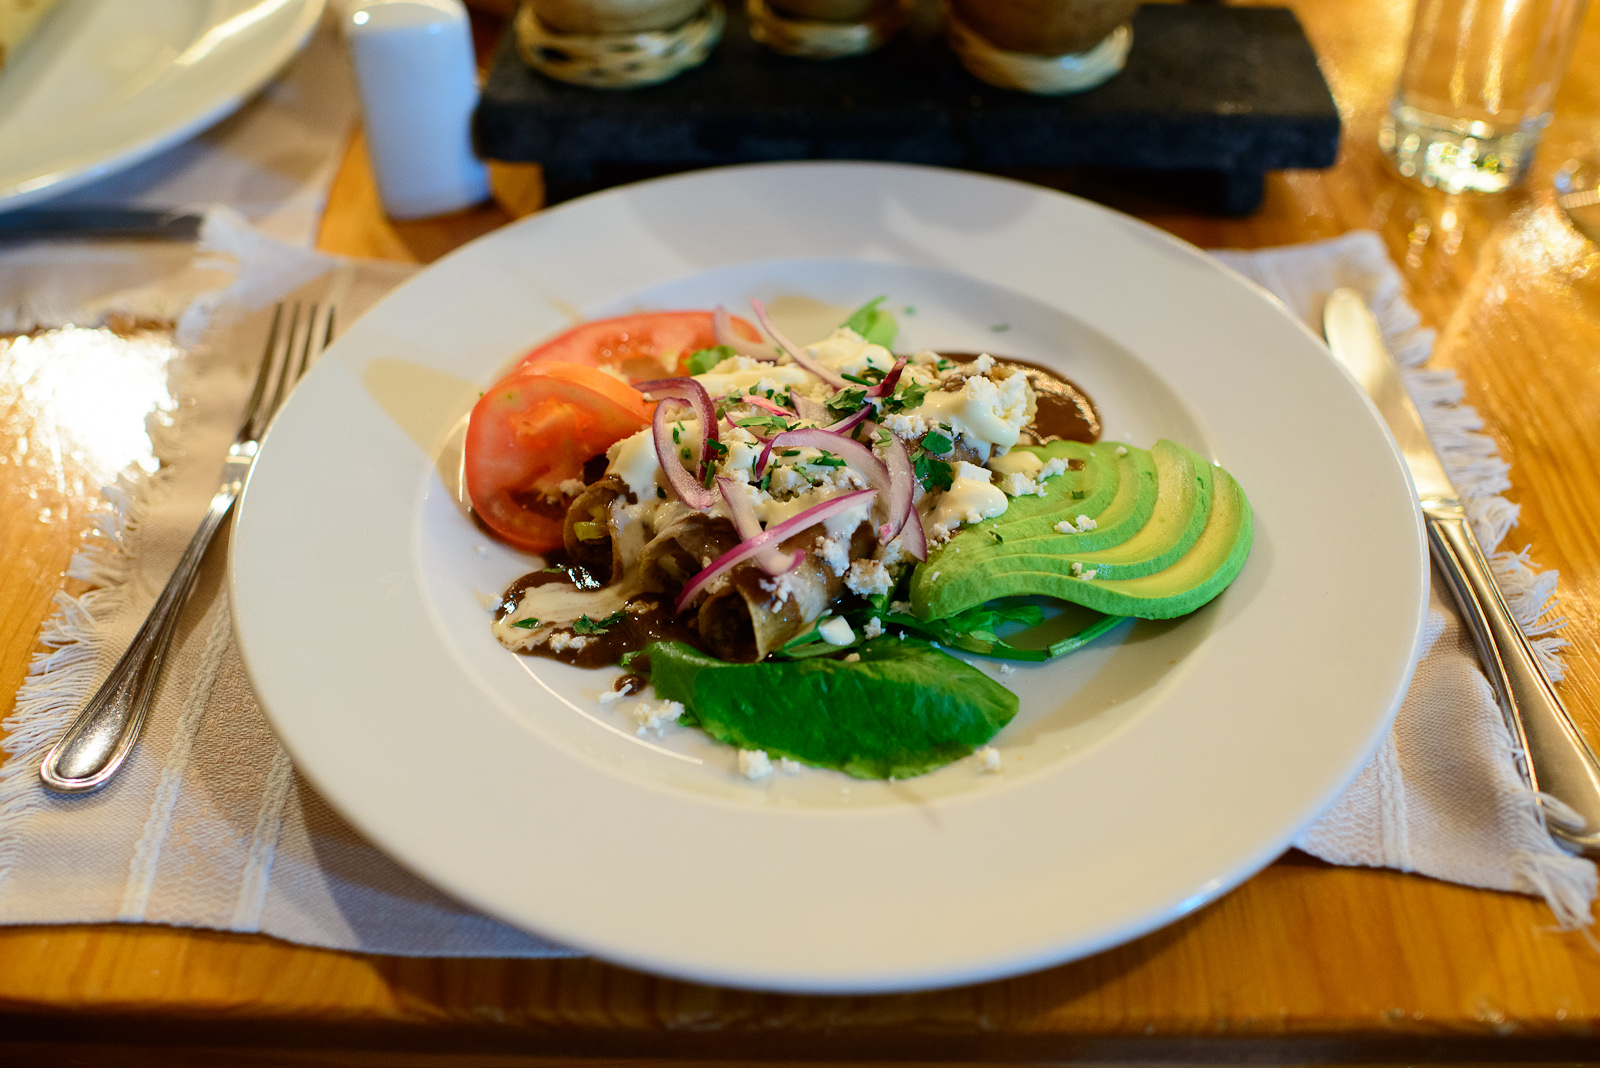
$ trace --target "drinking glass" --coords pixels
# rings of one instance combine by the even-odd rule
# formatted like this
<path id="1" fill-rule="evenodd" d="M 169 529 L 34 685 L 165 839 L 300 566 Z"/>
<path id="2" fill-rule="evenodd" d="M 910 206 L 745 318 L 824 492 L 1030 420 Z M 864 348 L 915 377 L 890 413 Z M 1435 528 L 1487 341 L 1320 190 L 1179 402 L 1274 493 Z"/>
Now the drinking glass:
<path id="1" fill-rule="evenodd" d="M 1535 147 L 1550 118 L 1551 104 L 1570 57 L 1587 0 L 1418 0 L 1399 87 L 1380 131 L 1380 146 L 1404 175 L 1455 194 L 1464 191 L 1498 192 L 1518 184 L 1525 176 Z"/>

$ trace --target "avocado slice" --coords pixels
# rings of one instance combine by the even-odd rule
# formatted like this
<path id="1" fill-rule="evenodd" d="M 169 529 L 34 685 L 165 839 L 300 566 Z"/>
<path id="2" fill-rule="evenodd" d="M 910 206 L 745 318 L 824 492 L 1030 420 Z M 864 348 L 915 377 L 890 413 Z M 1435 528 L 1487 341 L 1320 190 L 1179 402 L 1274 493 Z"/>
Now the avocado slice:
<path id="1" fill-rule="evenodd" d="M 910 594 L 916 613 L 923 618 L 941 619 L 999 596 L 1043 593 L 1033 575 L 1056 572 L 1077 582 L 1074 572 L 1094 572 L 1100 580 L 1127 579 L 1158 572 L 1185 555 L 1205 527 L 1213 493 L 1213 468 L 1187 448 L 1164 439 L 1157 442 L 1148 456 L 1156 468 L 1152 502 L 1143 500 L 1149 484 L 1136 480 L 1128 491 L 1138 490 L 1135 500 L 1123 502 L 1127 511 L 1107 524 L 1107 533 L 1121 542 L 1098 549 L 1090 536 L 1099 532 L 1098 520 L 1094 531 L 1054 536 L 1012 539 L 1005 521 L 1011 510 L 993 521 L 961 532 L 913 573 Z M 1141 463 L 1134 450 L 1126 450 L 1131 469 Z M 1133 519 L 1142 512 L 1147 519 L 1133 530 Z M 999 531 L 999 538 L 985 534 L 989 528 Z M 1037 498 L 1018 498 L 1013 504 L 1022 504 Z"/>
<path id="2" fill-rule="evenodd" d="M 1046 481 L 1046 497 L 1013 497 L 1005 514 L 959 531 L 934 555 L 967 562 L 1041 552 L 1090 552 L 1122 543 L 1147 524 L 1157 498 L 1157 470 L 1150 452 L 1113 443 L 1078 448 L 1091 450 L 1083 472 L 1069 472 Z M 1085 532 L 1063 533 L 1056 527 L 1060 523 L 1074 524 L 1080 515 L 1095 520 L 1095 526 Z M 1027 449 L 1047 460 L 1053 457 L 1044 451 L 1060 443 Z M 1074 483 L 1065 481 L 1071 475 L 1087 476 Z"/>
<path id="3" fill-rule="evenodd" d="M 1117 498 L 1123 470 L 1112 450 L 1103 446 L 1064 441 L 1058 441 L 1041 446 L 1020 447 L 1012 451 L 1032 453 L 1045 462 L 1064 458 L 1077 466 L 1044 481 L 1046 495 L 1009 498 L 1006 512 L 995 519 L 958 530 L 946 544 L 934 553 L 957 555 L 1000 544 L 988 531 L 998 528 L 1005 541 L 1034 537 L 1057 536 L 1053 527 L 1058 521 L 1081 514 L 1098 516 Z"/>
<path id="4" fill-rule="evenodd" d="M 1076 562 L 1085 570 L 1096 570 L 1100 579 L 1126 579 L 1159 572 L 1183 556 L 1196 541 L 1205 527 L 1212 501 L 1214 468 L 1186 447 L 1164 439 L 1156 442 L 1151 451 L 1157 467 L 1157 499 L 1148 521 L 1125 541 L 1105 549 L 1083 553 L 1069 546 L 1063 549 L 1068 566 Z"/>
<path id="5" fill-rule="evenodd" d="M 1007 570 L 990 576 L 990 598 L 1021 594 L 1057 597 L 1109 615 L 1148 618 L 1171 618 L 1192 612 L 1216 596 L 1237 576 L 1248 556 L 1253 538 L 1253 520 L 1248 500 L 1235 479 L 1220 467 L 1209 467 L 1214 489 L 1205 528 L 1183 556 L 1162 571 L 1129 579 L 1111 580 L 1073 576 L 1061 561 L 1052 561 L 1050 570 Z"/>
<path id="6" fill-rule="evenodd" d="M 997 558 L 1035 551 L 1041 546 L 1095 549 L 1124 539 L 1147 519 L 1156 497 L 1155 468 L 1147 453 L 1110 443 L 1097 445 L 1060 441 L 1025 449 L 1044 460 L 1067 459 L 1083 466 L 1045 480 L 1046 495 L 1010 498 L 1007 511 L 996 519 L 960 529 L 948 542 L 932 551 L 927 562 L 914 572 L 912 601 L 919 604 L 916 588 L 939 572 L 943 597 L 959 599 L 966 608 L 993 598 L 987 586 Z M 1083 534 L 1064 535 L 1055 530 L 1058 522 L 1074 522 L 1079 515 L 1107 516 L 1107 524 Z M 947 612 L 923 618 L 943 618 L 961 609 Z"/>

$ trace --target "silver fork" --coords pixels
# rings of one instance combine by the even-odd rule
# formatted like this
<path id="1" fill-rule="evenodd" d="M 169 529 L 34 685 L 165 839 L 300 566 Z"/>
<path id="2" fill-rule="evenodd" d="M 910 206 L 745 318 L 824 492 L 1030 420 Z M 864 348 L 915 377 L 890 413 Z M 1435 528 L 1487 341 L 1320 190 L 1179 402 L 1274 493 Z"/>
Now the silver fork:
<path id="1" fill-rule="evenodd" d="M 285 307 L 281 302 L 275 311 L 261 363 L 241 429 L 228 454 L 219 487 L 204 518 L 134 640 L 101 687 L 41 763 L 40 776 L 45 787 L 60 793 L 86 793 L 102 786 L 113 777 L 136 742 L 183 604 L 192 588 L 210 542 L 241 491 L 266 428 L 294 385 L 333 337 L 334 307 L 313 304 L 302 322 L 301 304 L 295 303 L 285 324 Z"/>

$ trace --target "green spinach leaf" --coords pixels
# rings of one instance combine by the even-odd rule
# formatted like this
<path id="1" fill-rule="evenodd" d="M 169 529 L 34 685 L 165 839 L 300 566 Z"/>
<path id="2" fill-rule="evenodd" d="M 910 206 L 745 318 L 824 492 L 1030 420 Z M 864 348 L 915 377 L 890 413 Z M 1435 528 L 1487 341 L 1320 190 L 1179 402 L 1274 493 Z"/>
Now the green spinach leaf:
<path id="1" fill-rule="evenodd" d="M 898 333 L 898 325 L 891 312 L 879 307 L 886 297 L 880 296 L 868 302 L 856 310 L 842 325 L 854 331 L 870 342 L 887 348 L 891 346 Z"/>
<path id="2" fill-rule="evenodd" d="M 860 645 L 858 663 L 821 657 L 749 664 L 723 663 L 679 642 L 657 642 L 647 647 L 653 685 L 658 696 L 682 702 L 706 732 L 723 743 L 836 769 L 865 780 L 917 776 L 973 752 L 1013 718 L 1018 708 L 1017 696 L 972 666 L 937 650 L 924 640 L 882 637 Z"/>

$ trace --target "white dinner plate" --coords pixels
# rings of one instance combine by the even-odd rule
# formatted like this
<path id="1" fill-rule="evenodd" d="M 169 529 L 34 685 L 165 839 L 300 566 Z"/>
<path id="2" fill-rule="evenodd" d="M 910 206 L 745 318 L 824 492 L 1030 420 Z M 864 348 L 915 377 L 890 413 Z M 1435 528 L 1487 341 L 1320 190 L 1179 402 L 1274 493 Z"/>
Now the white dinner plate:
<path id="1" fill-rule="evenodd" d="M 963 983 L 1040 968 L 1134 938 L 1207 903 L 1267 864 L 1350 780 L 1384 732 L 1409 680 L 1426 600 L 1425 545 L 1405 472 L 1366 399 L 1317 339 L 1266 294 L 1169 235 L 1088 202 L 1026 185 L 953 171 L 863 164 L 797 164 L 709 170 L 576 200 L 482 238 L 421 273 L 354 324 L 303 382 L 272 430 L 237 517 L 231 576 L 239 642 L 259 696 L 301 770 L 363 831 L 420 875 L 499 918 L 610 960 L 700 981 L 792 991 L 882 991 Z M 997 775 L 966 759 L 919 779 L 875 784 L 811 769 L 752 782 L 737 775 L 735 753 L 686 728 L 638 738 L 621 709 L 595 700 L 617 675 L 512 655 L 491 638 L 485 602 L 538 561 L 493 543 L 456 504 L 454 435 L 475 398 L 517 354 L 581 318 L 763 298 L 788 310 L 856 304 L 882 293 L 901 317 L 900 349 L 988 350 L 1051 364 L 1082 385 L 1103 411 L 1107 438 L 1143 445 L 1171 436 L 1223 464 L 1247 491 L 1255 512 L 1255 546 L 1239 580 L 1210 605 L 1182 621 L 1131 623 L 1066 659 L 994 676 L 1022 696 L 1022 712 L 994 740 L 1004 759 Z"/>
<path id="2" fill-rule="evenodd" d="M 64 0 L 48 14 L 0 74 L 0 211 L 16 208 L 66 192 L 140 161 L 218 121 L 263 84 L 298 50 L 320 17 L 324 0 Z"/>

